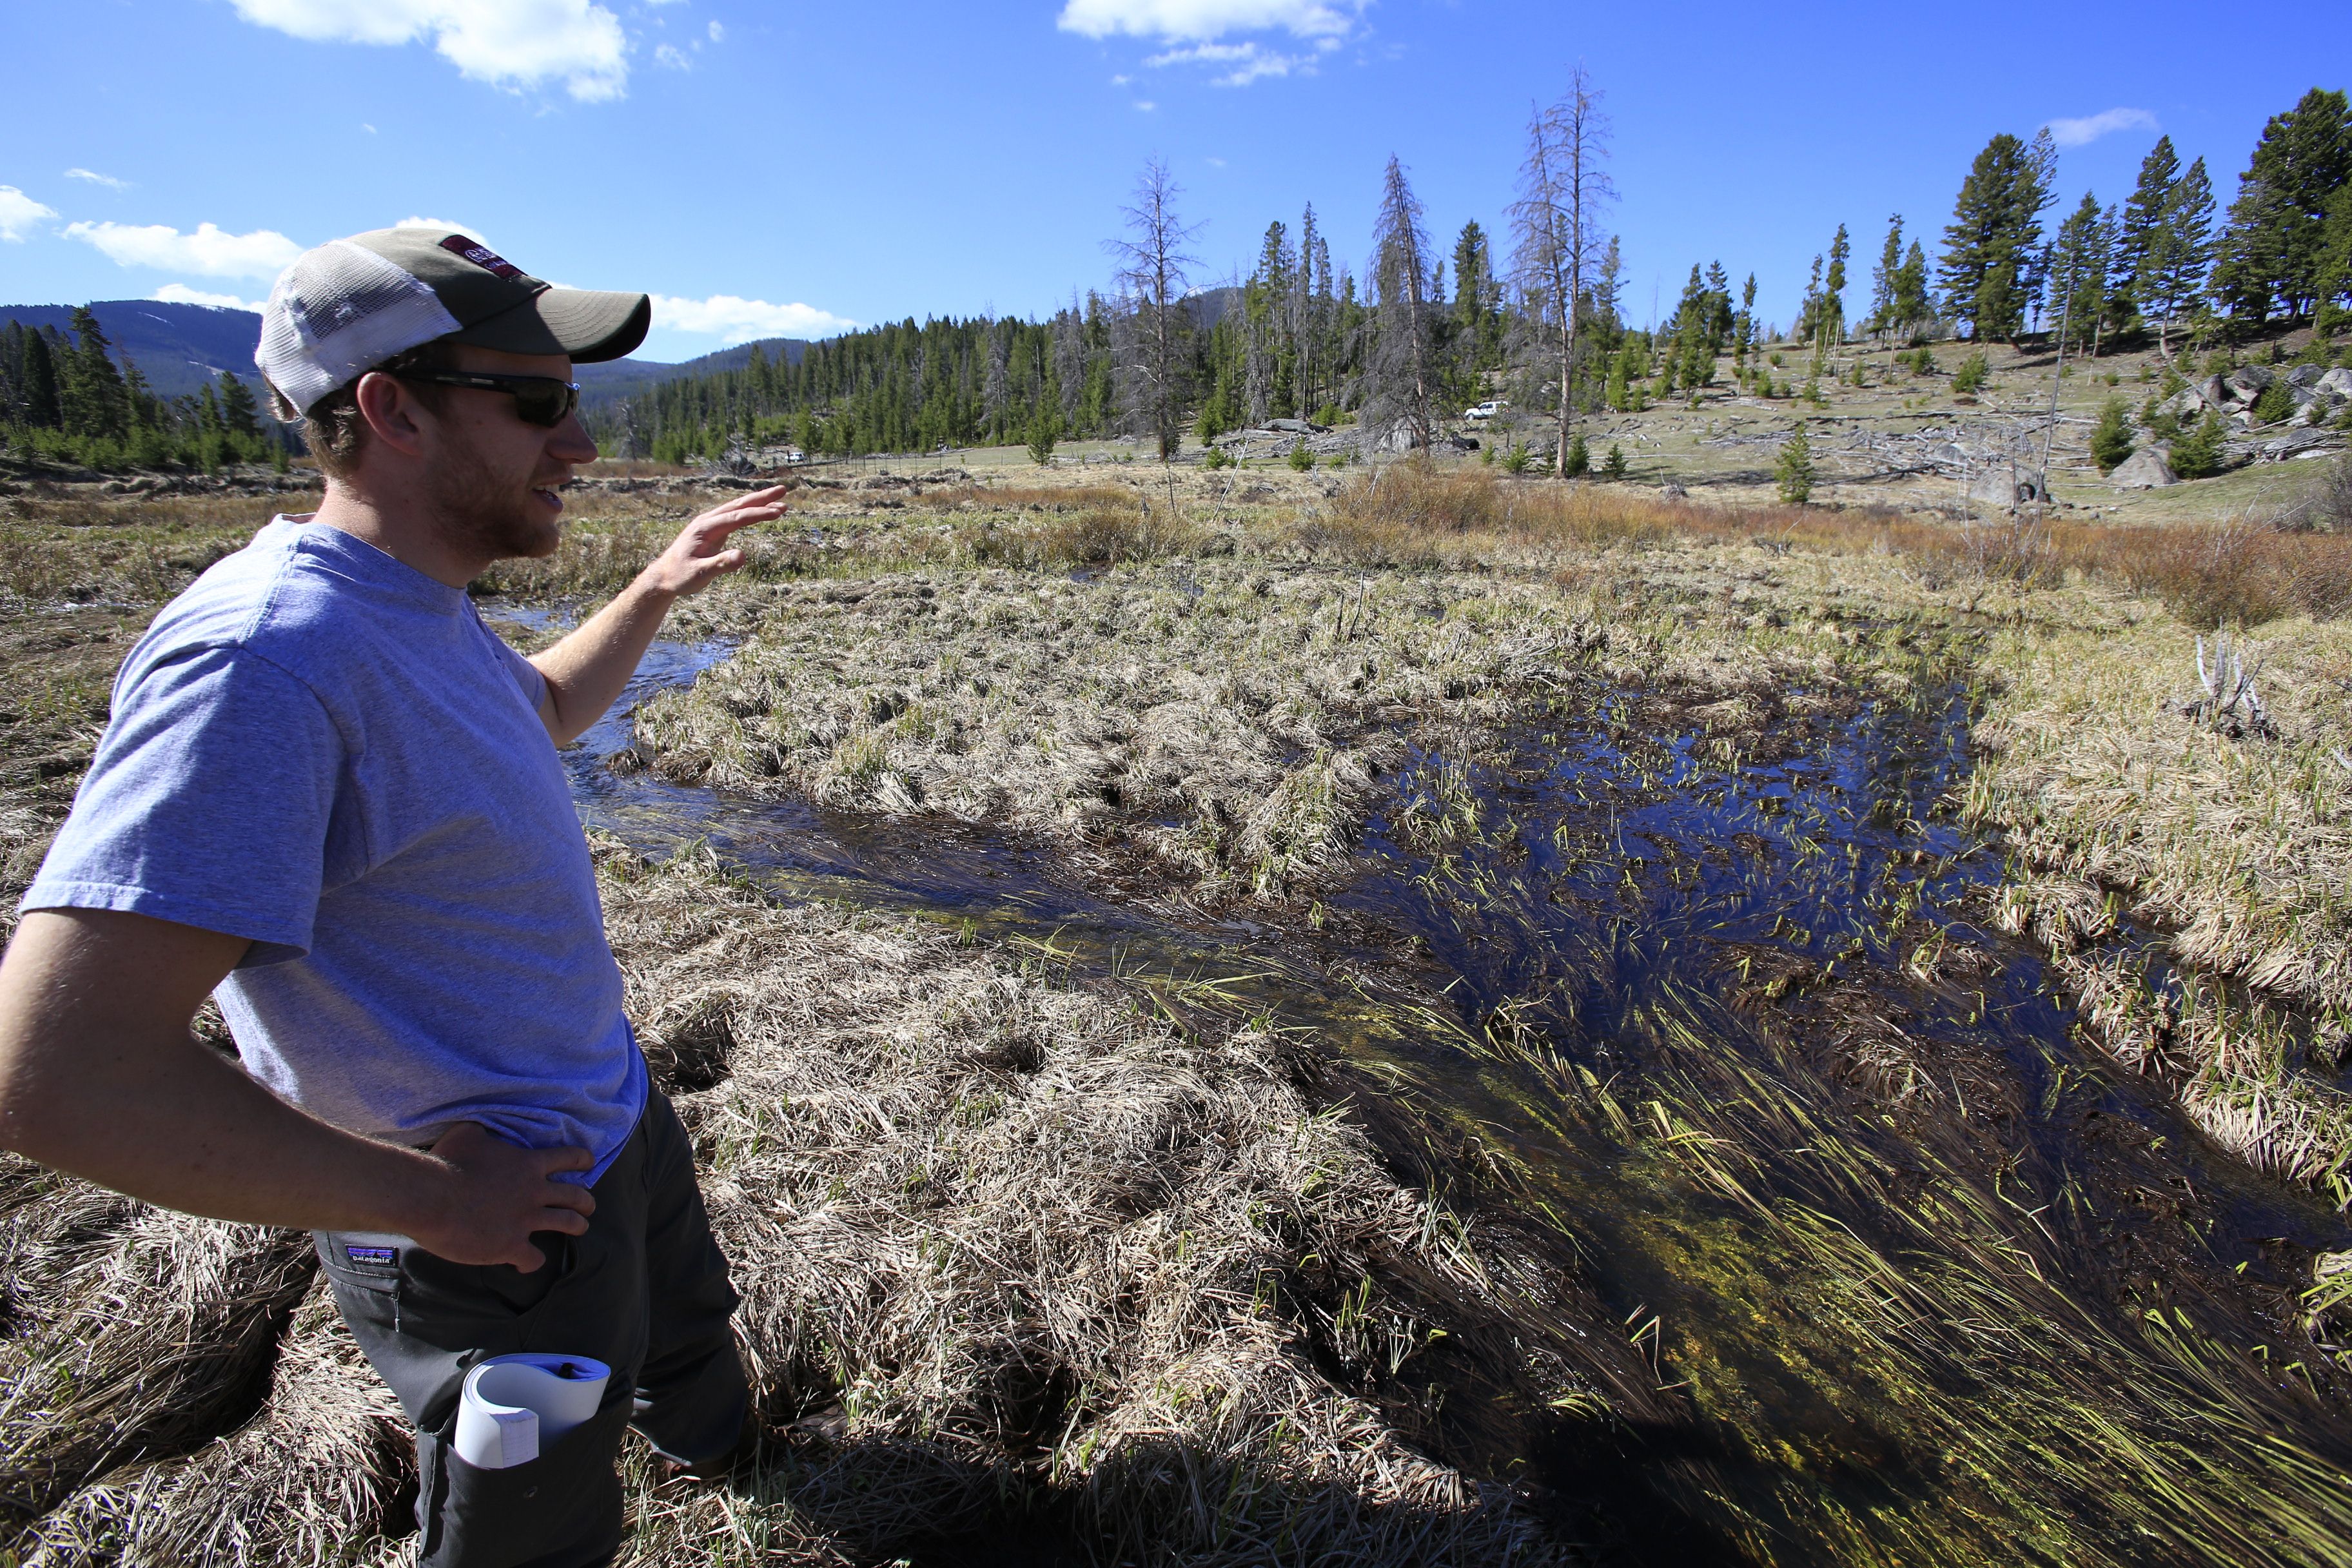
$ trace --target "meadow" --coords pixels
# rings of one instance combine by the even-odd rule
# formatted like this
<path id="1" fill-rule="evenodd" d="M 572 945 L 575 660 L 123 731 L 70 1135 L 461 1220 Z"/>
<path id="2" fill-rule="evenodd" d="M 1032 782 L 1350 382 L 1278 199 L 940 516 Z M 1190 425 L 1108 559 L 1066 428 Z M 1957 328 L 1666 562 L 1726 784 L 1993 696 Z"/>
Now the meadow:
<path id="1" fill-rule="evenodd" d="M 658 845 L 621 811 L 593 830 L 607 921 L 653 1069 L 679 1102 L 740 1288 L 763 1446 L 722 1486 L 659 1481 L 631 1447 L 631 1563 L 1331 1562 L 2314 1562 L 2349 1531 L 2352 978 L 2340 887 L 2352 845 L 2352 537 L 2236 508 L 2204 519 L 1958 517 L 1895 502 L 1799 507 L 1509 477 L 1476 462 L 1347 470 L 934 469 L 805 478 L 742 572 L 675 614 L 665 637 L 711 651 L 573 773 L 662 826 Z M 172 1216 L 12 1160 L 0 1173 L 0 1548 L 22 1563 L 396 1561 L 413 1468 L 396 1412 L 334 1319 L 303 1238 Z M 24 495 L 0 522 L 0 843 L 13 906 L 103 725 L 110 672 L 155 606 L 287 501 Z M 690 475 L 583 482 L 563 550 L 479 584 L 485 614 L 591 605 L 705 501 Z M 737 824 L 770 820 L 865 858 L 868 879 L 782 873 Z M 950 861 L 996 892 L 953 900 L 915 885 Z M 2207 690 L 2224 632 L 2248 680 Z"/>

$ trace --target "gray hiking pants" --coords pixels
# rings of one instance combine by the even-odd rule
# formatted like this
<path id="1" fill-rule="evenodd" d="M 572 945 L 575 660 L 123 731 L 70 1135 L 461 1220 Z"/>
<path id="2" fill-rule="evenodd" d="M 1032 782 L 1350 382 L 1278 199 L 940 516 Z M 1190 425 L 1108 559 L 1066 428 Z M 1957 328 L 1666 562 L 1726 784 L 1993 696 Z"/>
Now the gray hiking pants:
<path id="1" fill-rule="evenodd" d="M 729 1321 L 738 1300 L 704 1213 L 688 1139 L 667 1099 L 656 1090 L 624 1151 L 592 1188 L 597 1205 L 585 1235 L 536 1234 L 548 1260 L 538 1271 L 450 1263 L 394 1237 L 321 1232 L 313 1235 L 345 1322 L 417 1430 L 419 1563 L 426 1568 L 586 1568 L 611 1561 L 622 1542 L 623 1497 L 614 1460 L 624 1427 L 634 1425 L 664 1456 L 692 1464 L 725 1454 L 736 1442 L 749 1394 Z M 522 1351 L 584 1356 L 609 1363 L 614 1373 L 596 1416 L 546 1444 L 536 1461 L 503 1469 L 478 1469 L 450 1448 L 463 1377 L 480 1360 Z"/>

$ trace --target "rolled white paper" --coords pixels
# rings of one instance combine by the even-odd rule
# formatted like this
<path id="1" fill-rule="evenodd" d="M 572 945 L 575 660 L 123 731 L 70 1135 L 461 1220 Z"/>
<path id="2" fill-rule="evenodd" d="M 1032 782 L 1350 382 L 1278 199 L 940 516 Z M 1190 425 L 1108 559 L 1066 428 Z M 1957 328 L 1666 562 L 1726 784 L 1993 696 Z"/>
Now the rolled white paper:
<path id="1" fill-rule="evenodd" d="M 459 1456 L 479 1468 L 504 1468 L 536 1460 L 542 1444 L 587 1421 L 597 1411 L 611 1373 L 608 1365 L 590 1358 L 527 1352 L 491 1358 L 471 1369 L 464 1381 L 453 1446 Z"/>

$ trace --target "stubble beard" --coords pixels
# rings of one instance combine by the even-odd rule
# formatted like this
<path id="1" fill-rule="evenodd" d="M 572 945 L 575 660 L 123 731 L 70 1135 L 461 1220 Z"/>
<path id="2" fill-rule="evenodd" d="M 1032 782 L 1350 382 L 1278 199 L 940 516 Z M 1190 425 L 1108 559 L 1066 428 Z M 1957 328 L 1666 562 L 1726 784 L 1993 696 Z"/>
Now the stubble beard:
<path id="1" fill-rule="evenodd" d="M 475 447 L 461 438 L 446 443 L 430 489 L 436 529 L 449 546 L 462 553 L 491 559 L 543 558 L 553 553 L 561 542 L 556 522 L 535 516 L 535 500 L 525 488 L 498 472 Z"/>

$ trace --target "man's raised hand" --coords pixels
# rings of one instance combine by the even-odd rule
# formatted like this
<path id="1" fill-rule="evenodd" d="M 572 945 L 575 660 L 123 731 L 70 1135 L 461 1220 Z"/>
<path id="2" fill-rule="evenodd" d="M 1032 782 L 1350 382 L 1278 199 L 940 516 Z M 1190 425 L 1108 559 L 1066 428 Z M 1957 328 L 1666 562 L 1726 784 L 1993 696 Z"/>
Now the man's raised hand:
<path id="1" fill-rule="evenodd" d="M 665 552 L 646 568 L 640 580 L 666 595 L 681 596 L 697 593 L 717 578 L 740 567 L 746 559 L 742 550 L 726 547 L 726 542 L 739 528 L 770 521 L 784 513 L 787 487 L 779 485 L 746 494 L 696 516 Z"/>

